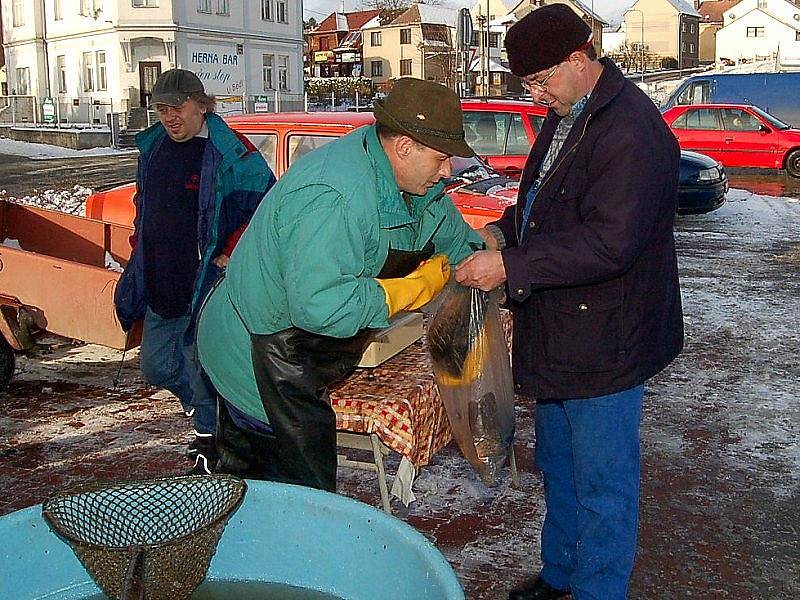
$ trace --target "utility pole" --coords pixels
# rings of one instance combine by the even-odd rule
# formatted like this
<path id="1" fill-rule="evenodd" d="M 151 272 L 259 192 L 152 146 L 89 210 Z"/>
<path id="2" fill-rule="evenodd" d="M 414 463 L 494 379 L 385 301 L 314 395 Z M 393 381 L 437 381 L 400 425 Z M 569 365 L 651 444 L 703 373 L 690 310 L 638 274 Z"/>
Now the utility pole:
<path id="1" fill-rule="evenodd" d="M 641 82 L 644 83 L 645 63 L 644 38 L 644 15 L 642 11 L 638 9 L 628 9 L 626 13 L 630 12 L 634 12 L 639 13 L 640 17 L 640 43 L 641 77 Z M 627 36 L 627 26 L 626 28 L 626 38 Z"/>
<path id="2" fill-rule="evenodd" d="M 40 6 L 41 10 L 42 28 L 42 36 L 43 56 L 45 67 L 45 96 L 49 98 L 51 94 L 50 69 L 48 51 L 47 24 L 47 9 L 45 0 L 41 0 Z"/>
<path id="3" fill-rule="evenodd" d="M 485 53 L 487 44 L 485 44 L 484 36 L 486 17 L 480 13 L 481 8 L 479 5 L 479 13 L 478 17 L 479 23 L 479 39 L 480 67 L 482 90 L 481 96 L 487 96 L 486 88 L 485 67 L 486 57 Z"/>

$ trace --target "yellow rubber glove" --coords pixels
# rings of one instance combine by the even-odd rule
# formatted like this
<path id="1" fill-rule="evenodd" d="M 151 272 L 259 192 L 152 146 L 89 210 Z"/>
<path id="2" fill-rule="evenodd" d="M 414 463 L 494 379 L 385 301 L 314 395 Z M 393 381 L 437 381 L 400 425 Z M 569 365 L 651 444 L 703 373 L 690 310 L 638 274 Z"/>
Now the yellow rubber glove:
<path id="1" fill-rule="evenodd" d="M 417 309 L 431 301 L 444 287 L 450 276 L 450 266 L 446 256 L 439 254 L 424 262 L 408 275 L 402 278 L 376 279 L 385 292 L 389 318 L 401 311 Z"/>

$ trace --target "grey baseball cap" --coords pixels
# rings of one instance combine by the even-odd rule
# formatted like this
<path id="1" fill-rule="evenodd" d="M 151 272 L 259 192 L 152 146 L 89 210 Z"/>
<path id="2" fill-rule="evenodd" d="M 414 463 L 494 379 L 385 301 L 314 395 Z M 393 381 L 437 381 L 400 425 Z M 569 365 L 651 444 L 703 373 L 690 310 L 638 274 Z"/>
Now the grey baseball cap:
<path id="1" fill-rule="evenodd" d="M 191 93 L 200 92 L 204 92 L 204 87 L 201 81 L 196 74 L 190 71 L 176 68 L 165 71 L 158 78 L 154 85 L 151 98 L 151 104 L 165 104 L 171 106 L 180 106 L 188 99 Z"/>

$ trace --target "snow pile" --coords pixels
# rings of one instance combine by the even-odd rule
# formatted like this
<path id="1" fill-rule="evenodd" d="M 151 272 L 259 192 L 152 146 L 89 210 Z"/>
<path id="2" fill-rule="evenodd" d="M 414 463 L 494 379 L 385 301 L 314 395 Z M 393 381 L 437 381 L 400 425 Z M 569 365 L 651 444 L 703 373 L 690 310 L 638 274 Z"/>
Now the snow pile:
<path id="1" fill-rule="evenodd" d="M 27 195 L 22 197 L 14 197 L 9 195 L 4 189 L 0 191 L 0 199 L 8 200 L 14 202 L 31 206 L 55 210 L 71 214 L 80 215 L 84 215 L 85 202 L 88 196 L 92 193 L 92 189 L 79 185 L 75 185 L 70 189 L 57 191 L 52 189 L 41 191 L 34 189 L 31 195 Z"/>

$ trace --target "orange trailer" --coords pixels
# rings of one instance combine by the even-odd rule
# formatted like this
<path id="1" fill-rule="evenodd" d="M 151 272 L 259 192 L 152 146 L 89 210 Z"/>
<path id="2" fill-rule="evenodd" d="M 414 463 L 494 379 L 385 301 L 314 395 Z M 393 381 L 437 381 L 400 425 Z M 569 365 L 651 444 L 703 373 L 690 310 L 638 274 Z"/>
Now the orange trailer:
<path id="1" fill-rule="evenodd" d="M 37 336 L 44 332 L 119 349 L 126 347 L 126 337 L 116 317 L 113 298 L 120 273 L 106 267 L 107 258 L 125 266 L 130 254 L 129 236 L 134 232 L 131 227 L 0 200 L 0 338 L 0 390 L 5 387 L 13 374 L 14 352 L 29 349 Z"/>

